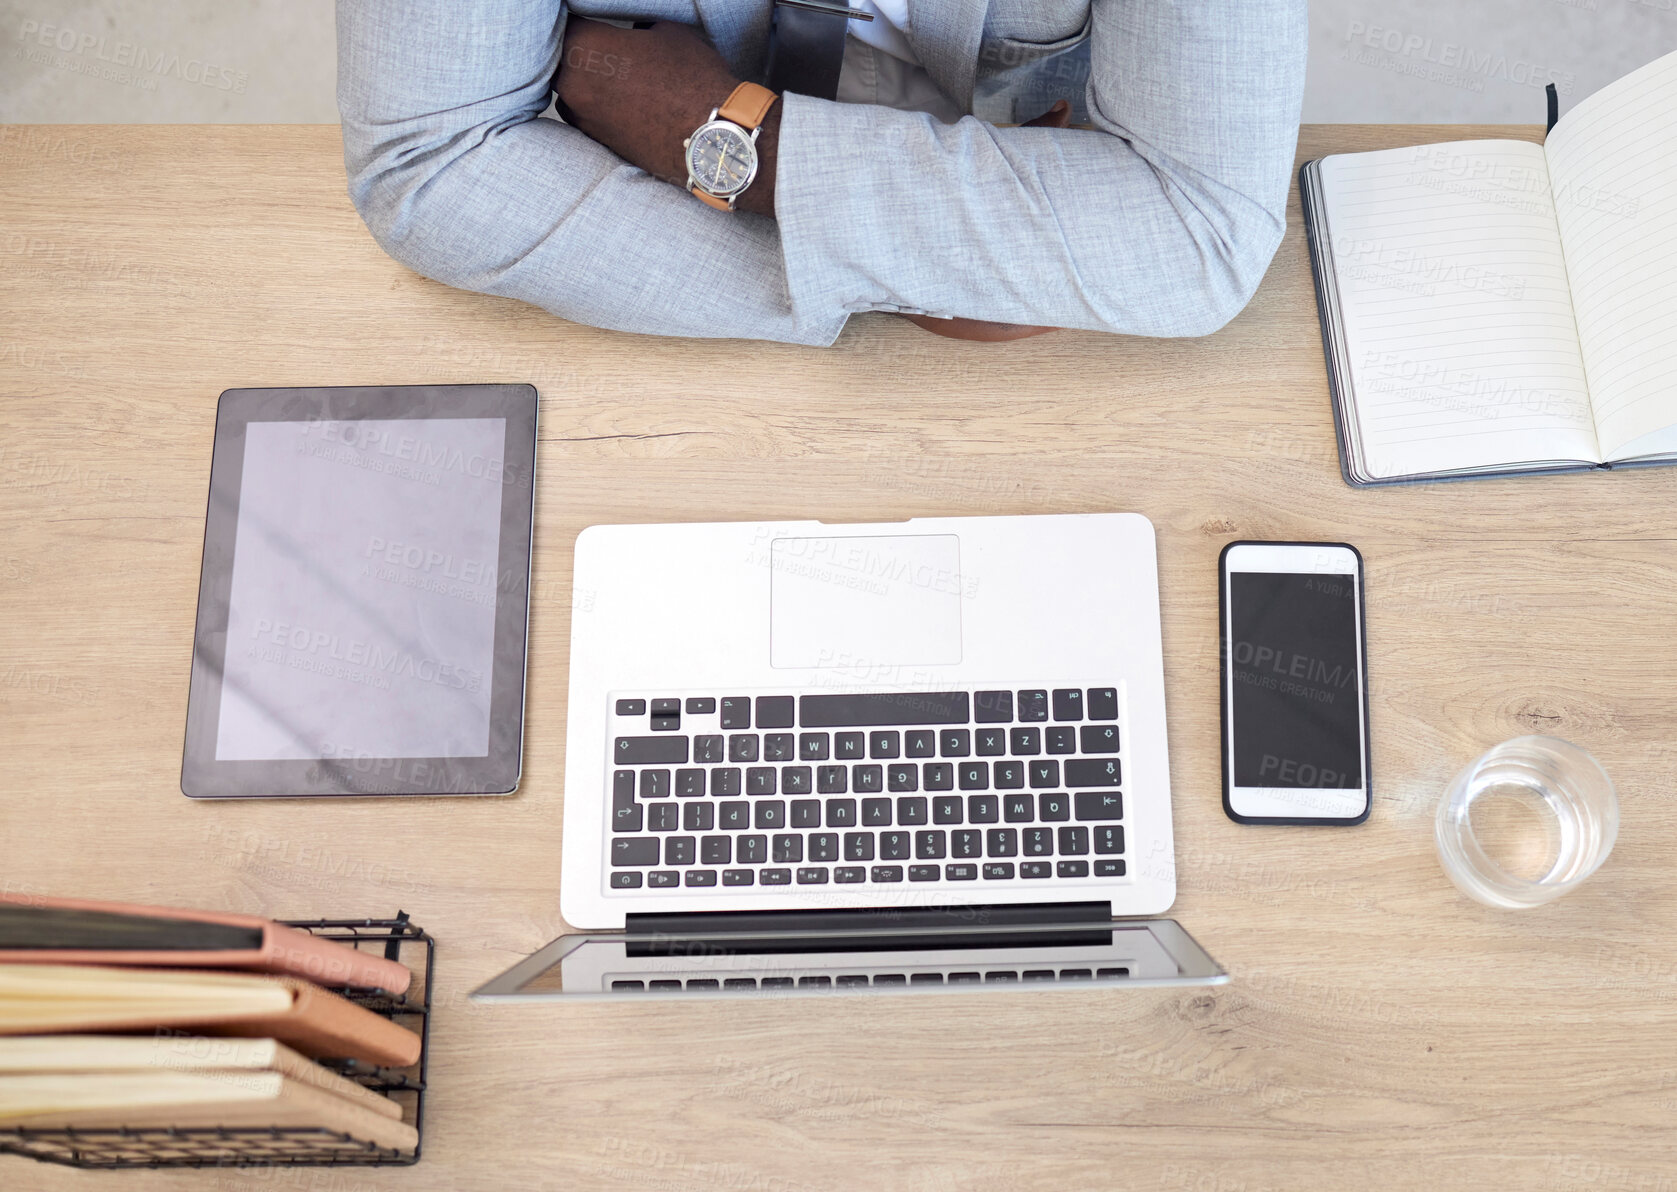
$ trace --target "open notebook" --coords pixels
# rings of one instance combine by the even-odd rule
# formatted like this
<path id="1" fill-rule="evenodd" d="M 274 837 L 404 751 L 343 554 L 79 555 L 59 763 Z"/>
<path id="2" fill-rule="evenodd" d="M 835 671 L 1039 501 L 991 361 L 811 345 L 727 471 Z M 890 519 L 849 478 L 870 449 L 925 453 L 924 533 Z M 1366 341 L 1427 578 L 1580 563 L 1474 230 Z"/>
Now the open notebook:
<path id="1" fill-rule="evenodd" d="M 1592 95 L 1556 124 L 1543 145 L 1511 140 L 1477 140 L 1327 157 L 1306 164 L 1299 177 L 1345 476 L 1355 485 L 1677 461 L 1677 52 L 1663 57 Z"/>

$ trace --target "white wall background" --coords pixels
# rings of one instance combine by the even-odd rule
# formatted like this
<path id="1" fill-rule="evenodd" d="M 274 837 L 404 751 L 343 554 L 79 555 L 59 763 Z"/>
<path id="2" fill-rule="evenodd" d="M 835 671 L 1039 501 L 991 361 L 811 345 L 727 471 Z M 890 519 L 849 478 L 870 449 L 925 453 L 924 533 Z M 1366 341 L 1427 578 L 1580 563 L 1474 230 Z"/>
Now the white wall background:
<path id="1" fill-rule="evenodd" d="M 335 122 L 334 87 L 335 58 L 331 0 L 0 0 L 0 122 Z M 1563 109 L 1623 74 L 1677 47 L 1677 0 L 1311 0 L 1310 69 L 1303 114 L 1307 122 L 1542 122 L 1544 82 L 1556 81 Z"/>

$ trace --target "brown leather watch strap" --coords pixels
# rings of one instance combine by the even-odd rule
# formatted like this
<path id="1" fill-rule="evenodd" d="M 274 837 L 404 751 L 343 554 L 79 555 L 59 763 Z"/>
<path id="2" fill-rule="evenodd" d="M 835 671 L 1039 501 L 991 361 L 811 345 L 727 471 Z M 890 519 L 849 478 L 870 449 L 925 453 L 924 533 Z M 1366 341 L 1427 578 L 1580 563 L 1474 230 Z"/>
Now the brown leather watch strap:
<path id="1" fill-rule="evenodd" d="M 718 116 L 753 131 L 762 123 L 778 96 L 775 92 L 755 83 L 741 82 L 718 109 Z"/>
<path id="2" fill-rule="evenodd" d="M 720 197 L 707 193 L 695 184 L 690 189 L 691 194 L 705 204 L 721 211 L 731 211 L 732 207 L 729 199 L 725 197 Z"/>

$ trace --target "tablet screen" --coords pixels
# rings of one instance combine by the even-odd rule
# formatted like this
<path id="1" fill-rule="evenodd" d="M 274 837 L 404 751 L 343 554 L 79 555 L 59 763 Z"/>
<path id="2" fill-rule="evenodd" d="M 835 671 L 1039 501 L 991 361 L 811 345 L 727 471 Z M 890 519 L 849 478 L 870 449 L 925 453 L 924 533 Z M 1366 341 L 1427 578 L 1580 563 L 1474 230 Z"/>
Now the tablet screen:
<path id="1" fill-rule="evenodd" d="M 216 742 L 217 760 L 385 757 L 479 757 L 488 747 L 505 419 L 456 419 L 265 422 L 247 426 L 236 528 L 222 697 Z"/>

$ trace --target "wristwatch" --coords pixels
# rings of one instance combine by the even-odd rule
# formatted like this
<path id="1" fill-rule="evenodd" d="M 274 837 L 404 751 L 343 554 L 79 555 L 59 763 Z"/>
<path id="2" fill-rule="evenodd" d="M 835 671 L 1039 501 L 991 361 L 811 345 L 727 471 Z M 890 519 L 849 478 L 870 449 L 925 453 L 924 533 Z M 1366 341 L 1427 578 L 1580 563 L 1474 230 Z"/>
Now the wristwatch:
<path id="1" fill-rule="evenodd" d="M 776 93 L 755 83 L 741 82 L 718 109 L 683 142 L 688 170 L 687 188 L 700 201 L 719 210 L 732 211 L 736 200 L 754 180 L 758 167 L 756 143 L 762 122 L 778 97 Z"/>

